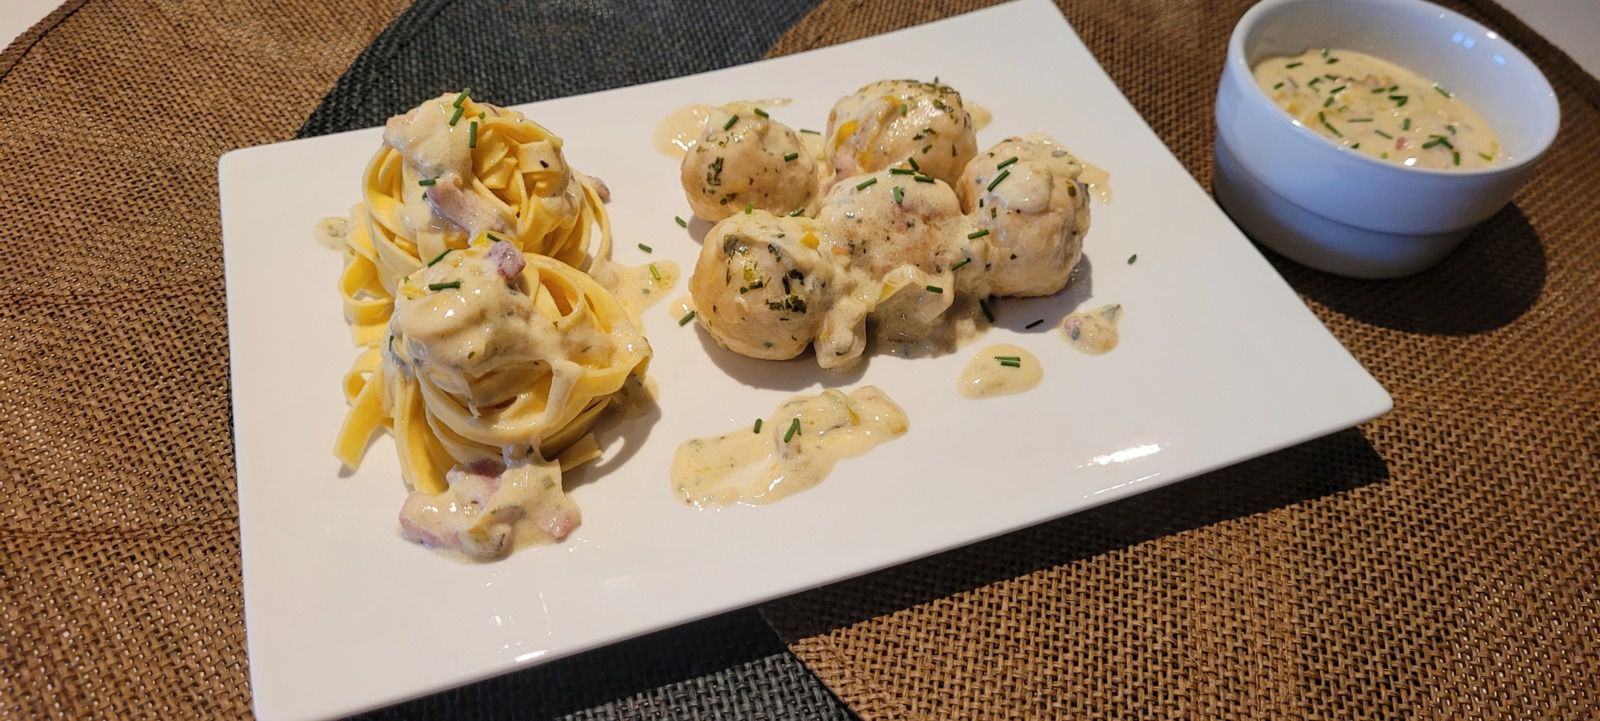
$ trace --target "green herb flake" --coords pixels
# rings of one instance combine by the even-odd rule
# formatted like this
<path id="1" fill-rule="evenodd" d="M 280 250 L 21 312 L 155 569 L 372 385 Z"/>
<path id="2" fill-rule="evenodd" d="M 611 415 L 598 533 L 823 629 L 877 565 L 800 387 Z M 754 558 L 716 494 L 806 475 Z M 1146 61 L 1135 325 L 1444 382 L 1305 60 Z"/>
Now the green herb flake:
<path id="1" fill-rule="evenodd" d="M 791 162 L 795 160 L 799 157 L 798 153 L 791 152 L 783 156 L 784 162 Z"/>
<path id="2" fill-rule="evenodd" d="M 653 248 L 650 246 L 642 243 L 638 243 L 637 246 L 639 249 L 647 253 L 653 253 Z"/>
<path id="3" fill-rule="evenodd" d="M 904 190 L 902 186 L 894 186 L 892 190 L 893 199 L 896 204 L 903 204 Z"/>
<path id="4" fill-rule="evenodd" d="M 685 325 L 695 319 L 696 315 L 696 311 L 690 310 L 678 320 L 678 324 L 680 327 Z"/>
<path id="5" fill-rule="evenodd" d="M 1283 82 L 1279 82 L 1273 86 L 1274 91 L 1275 90 L 1280 89 L 1283 87 L 1284 83 Z"/>
<path id="6" fill-rule="evenodd" d="M 459 109 L 467 98 L 470 97 L 471 91 L 471 87 L 465 87 L 462 92 L 457 95 L 451 106 Z"/>
<path id="7" fill-rule="evenodd" d="M 759 434 L 763 423 L 763 419 L 757 418 L 754 422 L 752 430 L 752 433 Z"/>
<path id="8" fill-rule="evenodd" d="M 428 290 L 433 291 L 438 291 L 450 289 L 460 289 L 462 282 L 459 280 L 441 283 L 432 283 L 427 285 Z"/>
<path id="9" fill-rule="evenodd" d="M 1459 166 L 1460 164 L 1461 156 L 1459 151 L 1452 150 L 1453 164 Z"/>
<path id="10" fill-rule="evenodd" d="M 451 249 L 445 249 L 437 255 L 426 264 L 426 267 L 431 267 L 439 262 L 453 250 Z"/>
<path id="11" fill-rule="evenodd" d="M 1322 107 L 1327 108 L 1331 106 L 1336 99 L 1330 95 L 1324 102 Z"/>
<path id="12" fill-rule="evenodd" d="M 655 263 L 650 263 L 648 268 L 653 279 L 658 282 L 662 280 L 662 277 Z"/>
<path id="13" fill-rule="evenodd" d="M 1410 118 L 1404 118 L 1402 125 L 1402 129 L 1407 131 L 1411 129 L 1412 122 Z"/>
<path id="14" fill-rule="evenodd" d="M 995 317 L 991 309 L 986 300 L 980 299 L 979 301 L 980 309 L 988 322 L 993 323 L 995 322 Z"/>
<path id="15" fill-rule="evenodd" d="M 1392 135 L 1386 132 L 1381 129 L 1375 129 L 1374 132 L 1376 134 L 1387 139 L 1393 139 Z"/>
<path id="16" fill-rule="evenodd" d="M 726 121 L 722 129 L 725 131 L 731 129 L 732 126 L 737 123 L 740 118 L 739 114 L 734 114 Z"/>
<path id="17" fill-rule="evenodd" d="M 917 172 L 908 168 L 892 168 L 889 172 L 894 175 L 913 175 Z"/>
<path id="18" fill-rule="evenodd" d="M 856 190 L 863 190 L 874 185 L 878 182 L 878 178 L 874 177 L 858 183 L 855 187 Z"/>
<path id="19" fill-rule="evenodd" d="M 1486 161 L 1492 161 L 1493 157 L 1487 153 L 1479 152 L 1478 151 L 1477 155 Z"/>
<path id="20" fill-rule="evenodd" d="M 1447 98 L 1452 98 L 1453 94 L 1440 86 L 1438 83 L 1434 83 L 1432 87 L 1437 92 L 1441 95 Z"/>
<path id="21" fill-rule="evenodd" d="M 802 215 L 805 211 L 805 207 L 799 207 L 787 213 L 789 217 L 797 217 Z"/>
<path id="22" fill-rule="evenodd" d="M 681 227 L 686 228 L 688 224 L 681 216 L 674 216 L 674 222 Z"/>
<path id="23" fill-rule="evenodd" d="M 820 131 L 809 129 L 803 128 L 799 130 L 800 133 L 817 135 L 821 135 Z"/>
<path id="24" fill-rule="evenodd" d="M 922 175 L 921 174 L 913 176 L 913 180 L 917 182 L 930 184 L 935 182 L 935 179 L 927 175 Z"/>
<path id="25" fill-rule="evenodd" d="M 449 126 L 455 126 L 464 113 L 465 109 L 461 106 L 457 106 L 449 122 Z"/>
<path id="26" fill-rule="evenodd" d="M 1295 62 L 1293 63 L 1288 63 L 1285 67 L 1290 69 L 1302 66 L 1304 62 Z"/>
<path id="27" fill-rule="evenodd" d="M 1018 162 L 1019 158 L 1017 156 L 1013 156 L 995 166 L 997 170 L 1002 170 Z"/>
<path id="28" fill-rule="evenodd" d="M 469 148 L 475 148 L 478 134 L 478 121 L 475 120 L 470 123 L 469 130 Z"/>
<path id="29" fill-rule="evenodd" d="M 1372 118 L 1348 118 L 1345 122 L 1356 123 L 1367 123 L 1372 122 L 1375 120 Z"/>
<path id="30" fill-rule="evenodd" d="M 1013 360 L 1011 359 L 999 360 L 999 366 L 1011 368 L 1020 368 L 1021 364 L 1020 359 Z"/>
<path id="31" fill-rule="evenodd" d="M 920 172 L 920 167 L 915 158 L 913 157 L 908 157 L 907 162 L 913 171 Z M 926 152 L 926 149 L 923 150 Z"/>
<path id="32" fill-rule="evenodd" d="M 986 187 L 986 191 L 992 191 L 1010 175 L 1009 169 L 1004 169 Z"/>
<path id="33" fill-rule="evenodd" d="M 1042 324 L 1046 321 L 1041 318 L 1029 323 L 1025 325 L 1025 329 L 1032 329 Z"/>
<path id="34" fill-rule="evenodd" d="M 418 185 L 426 187 L 435 185 L 437 181 L 437 178 L 426 178 L 418 181 Z"/>
<path id="35" fill-rule="evenodd" d="M 753 214 L 753 210 L 754 210 L 752 202 L 747 202 L 743 210 L 744 214 L 748 216 Z"/>
<path id="36" fill-rule="evenodd" d="M 1330 89 L 1330 94 L 1338 93 L 1346 89 L 1347 86 L 1342 85 Z"/>
<path id="37" fill-rule="evenodd" d="M 1136 263 L 1138 256 L 1135 252 L 1135 254 L 1130 255 L 1126 262 L 1128 265 L 1132 265 Z"/>
<path id="38" fill-rule="evenodd" d="M 979 229 L 968 234 L 967 237 L 970 240 L 974 240 L 989 235 L 990 231 L 987 229 Z"/>
<path id="39" fill-rule="evenodd" d="M 753 109 L 754 114 L 762 118 L 770 118 L 769 113 L 758 107 Z"/>
<path id="40" fill-rule="evenodd" d="M 969 257 L 967 257 L 952 266 L 950 270 L 953 272 L 971 263 L 972 259 Z"/>
<path id="41" fill-rule="evenodd" d="M 1410 96 L 1404 95 L 1389 95 L 1388 99 L 1396 102 L 1396 107 L 1404 107 L 1408 102 Z"/>
<path id="42" fill-rule="evenodd" d="M 784 436 L 784 442 L 787 443 L 791 441 L 794 435 L 796 435 L 801 429 L 801 424 L 799 418 L 797 417 L 793 419 Z"/>
<path id="43" fill-rule="evenodd" d="M 925 288 L 928 292 L 938 294 L 944 293 L 944 289 L 942 287 L 930 285 L 926 285 Z"/>

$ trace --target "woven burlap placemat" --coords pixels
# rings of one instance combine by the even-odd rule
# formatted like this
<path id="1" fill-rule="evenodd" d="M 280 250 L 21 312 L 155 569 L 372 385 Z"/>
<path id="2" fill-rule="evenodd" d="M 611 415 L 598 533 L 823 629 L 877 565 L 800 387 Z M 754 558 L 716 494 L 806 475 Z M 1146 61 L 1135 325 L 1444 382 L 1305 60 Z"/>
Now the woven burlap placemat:
<path id="1" fill-rule="evenodd" d="M 771 604 L 763 612 L 825 681 L 866 718 L 1109 717 L 1431 718 L 1473 716 L 1590 718 L 1597 714 L 1600 439 L 1595 254 L 1584 238 L 1600 216 L 1592 197 L 1600 94 L 1595 81 L 1496 6 L 1467 5 L 1535 57 L 1560 92 L 1566 119 L 1558 152 L 1518 198 L 1443 266 L 1415 279 L 1377 283 L 1342 281 L 1278 261 L 1278 268 L 1396 397 L 1396 411 L 1385 419 L 1242 466 L 951 554 Z M 13 101 L 0 108 L 0 200 L 0 501 L 0 718 L 213 718 L 249 713 L 228 411 L 226 337 L 214 165 L 222 151 L 358 121 L 366 103 L 311 110 L 405 3 L 126 3 L 74 0 L 0 54 L 0 86 Z M 785 655 L 763 644 L 749 615 L 731 615 L 640 643 L 701 646 L 709 636 L 745 639 L 707 657 L 690 651 L 641 669 L 628 665 L 659 647 L 626 646 L 552 665 L 553 675 L 493 682 L 410 705 L 388 715 L 644 717 L 824 717 L 838 714 L 830 699 L 796 686 Z M 1210 102 L 1223 40 L 1245 2 L 1141 2 L 1126 4 L 1067 3 L 1065 12 L 1139 109 L 1199 179 L 1209 180 Z M 815 47 L 955 13 L 956 5 L 825 2 L 775 43 L 774 54 Z M 563 679 L 596 679 L 553 703 L 545 697 Z M 785 699 L 758 709 L 749 699 Z"/>

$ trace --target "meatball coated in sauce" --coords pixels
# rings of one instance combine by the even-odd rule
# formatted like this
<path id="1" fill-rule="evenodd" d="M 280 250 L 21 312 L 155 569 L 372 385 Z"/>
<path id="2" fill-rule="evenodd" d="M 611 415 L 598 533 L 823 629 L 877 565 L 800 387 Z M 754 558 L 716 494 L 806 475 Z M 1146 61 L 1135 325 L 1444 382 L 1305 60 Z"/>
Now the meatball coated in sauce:
<path id="1" fill-rule="evenodd" d="M 825 314 L 840 292 L 836 267 L 817 252 L 822 236 L 815 221 L 804 217 L 780 217 L 760 210 L 747 215 L 741 212 L 718 223 L 707 232 L 689 287 L 701 326 L 722 345 L 745 356 L 782 361 L 797 356 L 816 338 Z"/>
<path id="2" fill-rule="evenodd" d="M 1012 137 L 976 157 L 964 171 L 957 187 L 963 207 L 976 227 L 990 231 L 983 239 L 990 247 L 991 264 L 986 275 L 990 293 L 1002 296 L 1045 296 L 1062 290 L 1081 256 L 1082 242 L 1090 221 L 1086 189 L 1077 181 L 1084 167 L 1069 152 L 1048 140 Z"/>
<path id="3" fill-rule="evenodd" d="M 747 206 L 782 214 L 810 205 L 816 189 L 816 161 L 794 130 L 757 112 L 757 106 L 737 103 L 712 110 L 708 115 L 704 131 L 694 145 L 685 154 L 680 167 L 681 180 L 694 215 L 715 222 L 743 211 Z"/>
<path id="4" fill-rule="evenodd" d="M 914 176 L 881 171 L 873 174 L 848 178 L 834 185 L 821 202 L 816 220 L 827 230 L 831 253 L 849 258 L 850 266 L 864 270 L 873 279 L 880 280 L 896 269 L 905 266 L 913 266 L 928 274 L 941 274 L 962 258 L 962 251 L 956 230 L 963 220 L 958 199 L 950 187 L 942 182 L 919 182 Z"/>
<path id="5" fill-rule="evenodd" d="M 883 80 L 866 85 L 857 92 L 838 101 L 830 112 L 826 140 L 832 174 L 832 183 L 838 184 L 853 176 L 885 169 L 914 160 L 922 173 L 950 184 L 954 183 L 964 167 L 977 153 L 975 126 L 957 91 L 946 85 L 909 80 Z"/>

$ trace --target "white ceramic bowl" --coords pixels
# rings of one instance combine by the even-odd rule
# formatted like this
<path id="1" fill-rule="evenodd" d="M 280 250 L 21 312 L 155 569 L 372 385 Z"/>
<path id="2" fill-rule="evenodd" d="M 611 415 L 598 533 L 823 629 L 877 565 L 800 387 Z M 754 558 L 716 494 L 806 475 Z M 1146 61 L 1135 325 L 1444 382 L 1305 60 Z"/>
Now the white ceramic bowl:
<path id="1" fill-rule="evenodd" d="M 1548 80 L 1527 57 L 1493 31 L 1456 13 L 1420 0 L 1263 0 L 1244 15 L 1232 34 L 1216 103 L 1216 197 L 1233 219 L 1259 242 L 1303 264 L 1342 275 L 1372 278 L 1403 276 L 1426 269 L 1450 254 L 1472 227 L 1494 214 L 1511 199 L 1557 136 L 1560 108 Z M 1349 151 L 1296 122 L 1257 87 L 1251 68 L 1262 59 L 1324 47 L 1361 51 L 1404 66 L 1447 88 L 1478 111 L 1500 137 L 1503 159 L 1483 169 L 1435 170 L 1401 166 Z"/>

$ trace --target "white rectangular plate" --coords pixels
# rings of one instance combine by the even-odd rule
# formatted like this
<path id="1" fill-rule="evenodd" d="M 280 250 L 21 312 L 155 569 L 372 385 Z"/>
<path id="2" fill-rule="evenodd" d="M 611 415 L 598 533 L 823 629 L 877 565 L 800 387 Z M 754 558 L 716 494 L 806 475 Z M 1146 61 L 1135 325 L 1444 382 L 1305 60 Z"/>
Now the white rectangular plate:
<path id="1" fill-rule="evenodd" d="M 795 127 L 821 128 L 833 101 L 878 78 L 938 76 L 995 113 L 978 146 L 1041 129 L 1112 173 L 1113 203 L 1093 206 L 1089 281 L 1055 299 L 999 302 L 1000 324 L 983 342 L 1016 342 L 1036 353 L 1046 368 L 1042 387 L 1025 394 L 979 401 L 962 400 L 953 387 L 960 369 L 981 344 L 932 360 L 874 356 L 861 377 L 830 378 L 807 357 L 790 363 L 753 362 L 717 349 L 693 326 L 679 328 L 666 302 L 644 314 L 660 388 L 659 418 L 620 427 L 603 460 L 572 493 L 584 512 L 582 527 L 562 545 L 527 549 L 500 563 L 473 565 L 449 560 L 398 538 L 396 517 L 405 492 L 390 441 L 377 441 L 359 472 L 344 475 L 329 451 L 345 410 L 339 380 L 354 356 L 335 289 L 341 259 L 311 241 L 314 223 L 357 202 L 362 168 L 381 140 L 375 129 L 237 150 L 220 163 L 246 610 L 255 711 L 268 721 L 336 716 L 415 697 L 945 550 L 1123 497 L 1357 424 L 1387 411 L 1392 401 L 1322 326 L 1146 126 L 1051 4 L 1028 0 L 868 40 L 712 73 L 517 108 L 564 137 L 572 164 L 610 184 L 619 261 L 671 260 L 691 269 L 698 245 L 671 218 L 688 215 L 675 162 L 651 150 L 655 121 L 683 104 L 792 96 L 772 114 Z M 827 384 L 876 384 L 905 407 L 910 433 L 838 468 L 823 485 L 772 506 L 701 512 L 679 502 L 669 490 L 666 468 L 680 441 L 746 426 L 788 396 Z M 1026 322 L 1112 301 L 1124 304 L 1121 347 L 1099 358 L 1078 354 L 1048 325 L 1018 333 Z"/>

